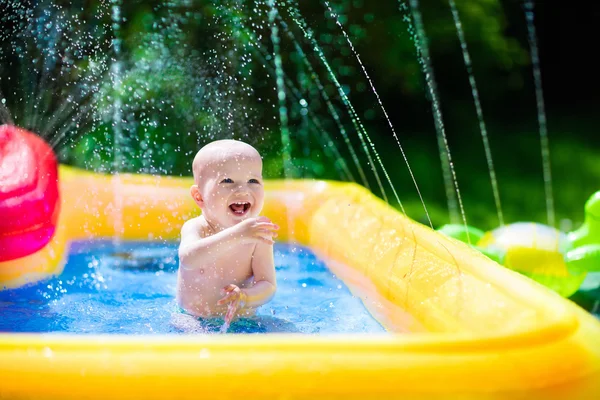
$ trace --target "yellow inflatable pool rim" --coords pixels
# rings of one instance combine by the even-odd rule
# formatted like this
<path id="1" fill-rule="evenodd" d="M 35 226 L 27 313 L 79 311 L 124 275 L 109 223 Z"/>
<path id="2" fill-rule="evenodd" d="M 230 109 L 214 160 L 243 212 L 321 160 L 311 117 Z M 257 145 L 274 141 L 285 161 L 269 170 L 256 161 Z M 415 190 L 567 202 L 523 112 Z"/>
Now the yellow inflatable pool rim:
<path id="1" fill-rule="evenodd" d="M 265 399 L 328 398 L 351 399 L 600 399 L 600 322 L 575 304 L 527 278 L 502 267 L 471 248 L 407 218 L 356 184 L 318 181 L 267 181 L 264 214 L 281 226 L 279 239 L 308 245 L 342 279 L 391 334 L 310 336 L 294 334 L 239 335 L 81 336 L 70 334 L 0 334 L 0 398 L 101 399 L 111 398 L 142 399 Z M 0 285 L 13 288 L 61 271 L 71 240 L 120 237 L 125 240 L 177 240 L 182 223 L 199 212 L 189 195 L 190 178 L 131 175 L 102 175 L 60 166 L 61 213 L 55 238 L 37 254 L 0 264 Z"/>

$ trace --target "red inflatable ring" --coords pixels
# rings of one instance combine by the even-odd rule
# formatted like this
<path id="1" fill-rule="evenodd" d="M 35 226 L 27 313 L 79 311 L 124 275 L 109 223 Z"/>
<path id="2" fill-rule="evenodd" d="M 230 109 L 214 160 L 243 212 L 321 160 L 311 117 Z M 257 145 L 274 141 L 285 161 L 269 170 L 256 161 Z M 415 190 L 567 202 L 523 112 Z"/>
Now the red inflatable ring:
<path id="1" fill-rule="evenodd" d="M 32 254 L 44 247 L 54 235 L 60 207 L 59 197 L 57 163 L 52 149 L 38 136 L 17 127 L 6 125 L 0 125 L 0 262 L 19 258 Z"/>

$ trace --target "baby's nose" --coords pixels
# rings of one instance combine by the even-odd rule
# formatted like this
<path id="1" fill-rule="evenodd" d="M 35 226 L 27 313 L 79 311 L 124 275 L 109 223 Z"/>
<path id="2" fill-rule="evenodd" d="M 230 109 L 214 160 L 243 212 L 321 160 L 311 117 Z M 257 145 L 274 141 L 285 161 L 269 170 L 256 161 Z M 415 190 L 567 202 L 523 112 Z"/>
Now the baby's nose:
<path id="1" fill-rule="evenodd" d="M 247 187 L 245 185 L 241 184 L 239 185 L 238 185 L 235 192 L 238 194 L 243 194 L 248 192 Z"/>

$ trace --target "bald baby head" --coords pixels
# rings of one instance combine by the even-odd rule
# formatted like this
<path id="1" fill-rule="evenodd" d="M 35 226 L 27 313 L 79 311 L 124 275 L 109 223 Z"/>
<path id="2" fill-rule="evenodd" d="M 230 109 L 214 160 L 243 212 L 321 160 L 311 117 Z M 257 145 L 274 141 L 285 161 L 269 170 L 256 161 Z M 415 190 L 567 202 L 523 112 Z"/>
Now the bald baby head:
<path id="1" fill-rule="evenodd" d="M 248 163 L 259 163 L 262 170 L 262 160 L 257 150 L 249 144 L 235 140 L 219 140 L 210 143 L 201 148 L 197 153 L 192 163 L 193 174 L 195 183 L 200 186 L 203 181 L 209 176 L 213 176 L 215 172 L 221 169 L 227 164 L 234 162 L 241 166 Z"/>

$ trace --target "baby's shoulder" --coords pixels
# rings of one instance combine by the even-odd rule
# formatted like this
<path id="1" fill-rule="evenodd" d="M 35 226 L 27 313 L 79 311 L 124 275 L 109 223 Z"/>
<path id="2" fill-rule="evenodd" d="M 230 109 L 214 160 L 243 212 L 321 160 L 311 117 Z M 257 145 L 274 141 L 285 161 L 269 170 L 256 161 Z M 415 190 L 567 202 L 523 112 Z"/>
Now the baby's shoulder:
<path id="1" fill-rule="evenodd" d="M 208 226 L 204 217 L 202 215 L 191 219 L 185 222 L 182 227 L 181 232 L 182 237 L 191 236 L 198 236 L 202 238 L 206 237 L 208 234 Z"/>

